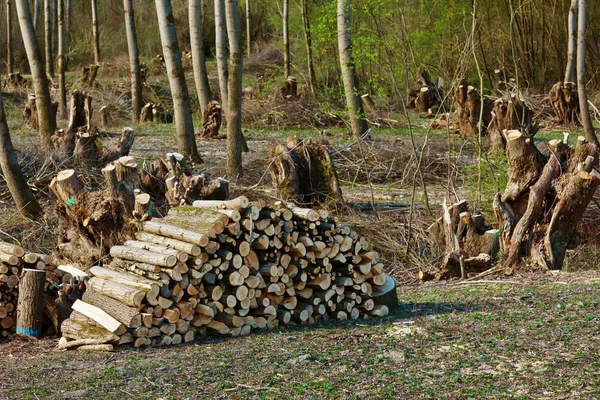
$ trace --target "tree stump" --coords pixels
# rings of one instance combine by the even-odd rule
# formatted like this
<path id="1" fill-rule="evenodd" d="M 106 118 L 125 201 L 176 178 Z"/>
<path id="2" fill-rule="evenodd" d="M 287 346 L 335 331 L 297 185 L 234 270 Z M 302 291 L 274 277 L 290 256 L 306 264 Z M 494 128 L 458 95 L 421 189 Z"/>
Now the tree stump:
<path id="1" fill-rule="evenodd" d="M 97 83 L 95 81 L 100 65 L 101 64 L 93 64 L 89 66 L 87 66 L 82 68 L 82 71 L 81 84 L 87 86 L 92 87 L 96 84 L 97 87 Z"/>
<path id="2" fill-rule="evenodd" d="M 487 97 L 482 97 L 479 91 L 472 86 L 469 86 L 467 81 L 463 80 L 456 90 L 455 97 L 455 106 L 457 111 L 459 131 L 464 135 L 473 135 L 479 133 L 480 121 L 485 128 L 489 125 L 492 119 L 492 111 L 495 103 Z M 482 101 L 483 103 L 483 114 L 482 111 Z"/>
<path id="3" fill-rule="evenodd" d="M 20 72 L 16 72 L 12 73 L 9 73 L 4 76 L 5 80 L 4 87 L 10 90 L 13 90 L 23 88 L 30 88 L 32 85 L 31 81 L 29 81 L 21 76 Z"/>
<path id="4" fill-rule="evenodd" d="M 507 130 L 517 130 L 523 133 L 526 138 L 533 138 L 539 129 L 539 124 L 533 121 L 533 113 L 530 108 L 515 95 L 511 94 L 512 95 L 497 99 L 494 103 L 494 107 L 492 113 L 492 120 L 489 125 L 487 130 L 492 150 L 496 153 L 503 153 L 506 143 L 503 132 Z"/>
<path id="5" fill-rule="evenodd" d="M 221 126 L 222 120 L 222 108 L 218 101 L 213 100 L 208 103 L 208 105 L 204 112 L 203 119 L 203 124 L 202 129 L 201 136 L 205 138 L 223 138 L 226 136 L 219 137 L 219 131 Z"/>
<path id="6" fill-rule="evenodd" d="M 153 104 L 151 103 L 147 103 L 142 107 L 140 117 L 140 122 L 143 123 L 149 123 L 153 122 L 153 112 L 152 114 Z"/>
<path id="7" fill-rule="evenodd" d="M 374 112 L 376 108 L 375 104 L 373 100 L 369 94 L 365 94 L 361 96 L 361 100 L 363 104 L 365 111 L 370 113 Z"/>
<path id="8" fill-rule="evenodd" d="M 418 74 L 415 87 L 409 88 L 408 91 L 408 95 L 412 98 L 408 108 L 416 108 L 418 112 L 424 113 L 428 113 L 432 110 L 437 110 L 443 105 L 443 90 L 442 86 L 435 83 L 427 70 L 422 68 Z"/>
<path id="9" fill-rule="evenodd" d="M 23 125 L 27 128 L 35 131 L 39 130 L 39 125 L 35 94 L 29 94 L 28 99 L 24 108 L 23 113 Z M 52 102 L 52 115 L 56 123 L 57 114 L 58 110 L 58 102 Z"/>
<path id="10" fill-rule="evenodd" d="M 281 89 L 281 93 L 284 99 L 292 100 L 293 99 L 297 99 L 298 97 L 298 90 L 296 77 L 292 76 L 288 76 L 286 80 L 282 85 Z"/>
<path id="11" fill-rule="evenodd" d="M 507 79 L 505 71 L 502 69 L 495 69 L 494 72 L 494 88 L 496 95 L 502 96 L 507 90 Z"/>
<path id="12" fill-rule="evenodd" d="M 19 293 L 17 309 L 17 324 L 16 331 L 19 334 L 40 338 L 42 335 L 42 327 L 44 308 L 44 296 L 45 274 L 45 270 L 23 269 L 22 275 L 19 285 Z"/>
<path id="13" fill-rule="evenodd" d="M 100 125 L 103 129 L 107 129 L 110 125 L 110 112 L 108 106 L 104 106 L 99 110 L 100 120 Z"/>
<path id="14" fill-rule="evenodd" d="M 329 200 L 341 201 L 343 198 L 336 171 L 328 152 L 327 148 L 323 145 L 313 142 L 309 139 L 301 142 L 294 138 L 289 138 L 287 146 L 281 145 L 276 146 L 271 152 L 271 158 L 267 165 L 274 186 L 278 191 L 280 197 L 286 199 L 292 199 L 300 204 L 309 205 L 321 204 Z"/>
<path id="15" fill-rule="evenodd" d="M 580 125 L 578 117 L 580 111 L 578 93 L 576 84 L 572 82 L 557 82 L 551 89 L 547 98 L 553 109 L 556 116 L 555 122 L 558 124 L 563 124 L 569 127 L 573 128 Z"/>

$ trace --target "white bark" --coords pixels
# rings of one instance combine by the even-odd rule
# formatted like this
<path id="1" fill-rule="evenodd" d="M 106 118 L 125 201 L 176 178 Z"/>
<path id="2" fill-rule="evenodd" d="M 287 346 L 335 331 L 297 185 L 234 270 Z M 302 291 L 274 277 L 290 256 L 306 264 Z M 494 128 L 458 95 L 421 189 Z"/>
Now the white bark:
<path id="1" fill-rule="evenodd" d="M 243 62 L 240 22 L 238 4 L 238 0 L 226 0 L 226 8 L 227 30 L 229 41 L 229 46 L 231 53 L 229 67 L 231 73 L 228 84 L 227 143 L 227 171 L 229 179 L 234 179 L 241 174 L 242 158 L 242 141 L 243 141 L 241 129 L 242 105 L 242 84 Z"/>
<path id="2" fill-rule="evenodd" d="M 587 142 L 594 143 L 598 146 L 599 144 L 592 123 L 590 115 L 586 88 L 585 67 L 585 56 L 586 52 L 585 45 L 586 21 L 587 14 L 586 9 L 586 0 L 579 0 L 578 19 L 578 32 L 577 55 L 577 83 L 581 116 L 581 121 Z"/>
<path id="3" fill-rule="evenodd" d="M 576 82 L 575 58 L 577 46 L 577 29 L 578 7 L 578 0 L 572 0 L 571 5 L 568 16 L 568 33 L 569 35 L 568 40 L 567 59 L 567 63 L 565 75 L 565 82 Z"/>

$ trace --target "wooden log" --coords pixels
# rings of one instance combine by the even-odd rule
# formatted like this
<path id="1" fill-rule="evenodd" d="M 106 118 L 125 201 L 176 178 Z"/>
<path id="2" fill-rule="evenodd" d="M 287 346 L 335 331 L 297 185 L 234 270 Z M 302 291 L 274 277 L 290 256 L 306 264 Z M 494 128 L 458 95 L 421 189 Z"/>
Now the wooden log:
<path id="1" fill-rule="evenodd" d="M 104 311 L 109 315 L 124 325 L 128 328 L 138 328 L 141 324 L 141 320 L 139 317 L 140 314 L 137 308 L 128 306 L 119 301 L 90 289 L 83 294 L 83 301 L 87 303 L 102 309 Z"/>
<path id="2" fill-rule="evenodd" d="M 87 287 L 106 296 L 120 301 L 130 307 L 139 307 L 146 294 L 146 292 L 121 283 L 94 277 L 87 282 Z"/>
<path id="3" fill-rule="evenodd" d="M 98 323 L 104 328 L 110 332 L 120 335 L 124 334 L 126 331 L 126 327 L 120 322 L 111 316 L 106 312 L 100 308 L 79 300 L 76 300 L 72 307 L 73 310 L 77 311 L 82 314 Z"/>
<path id="4" fill-rule="evenodd" d="M 201 254 L 201 250 L 200 246 L 180 240 L 174 239 L 169 238 L 146 232 L 136 232 L 135 235 L 136 239 L 140 241 L 153 243 L 163 245 L 188 254 L 195 257 L 199 256 Z"/>
<path id="5" fill-rule="evenodd" d="M 17 310 L 17 323 L 16 330 L 18 334 L 36 337 L 38 338 L 42 336 L 42 326 L 44 307 L 44 291 L 45 275 L 44 271 L 29 269 L 24 268 L 19 287 L 19 292 Z"/>
<path id="6" fill-rule="evenodd" d="M 113 246 L 110 250 L 111 256 L 133 261 L 139 262 L 171 268 L 176 265 L 178 261 L 177 257 L 171 254 L 164 254 L 156 253 L 141 249 L 128 246 Z"/>
<path id="7" fill-rule="evenodd" d="M 103 328 L 100 328 L 88 325 L 81 324 L 70 319 L 66 319 L 61 326 L 61 331 L 63 336 L 74 339 L 94 339 L 103 341 L 104 343 L 111 342 L 118 342 L 119 337 Z"/>
<path id="8" fill-rule="evenodd" d="M 17 257 L 22 257 L 25 253 L 22 247 L 17 245 L 16 245 L 0 240 L 0 251 L 4 253 L 13 255 Z"/>
<path id="9" fill-rule="evenodd" d="M 226 201 L 216 200 L 198 200 L 194 201 L 193 206 L 199 208 L 215 209 L 228 210 L 234 210 L 239 211 L 249 206 L 249 201 L 245 196 L 241 196 L 235 199 Z"/>
<path id="10" fill-rule="evenodd" d="M 209 236 L 196 232 L 153 221 L 148 221 L 143 223 L 143 230 L 146 232 L 194 244 L 201 247 L 205 247 L 209 241 Z"/>

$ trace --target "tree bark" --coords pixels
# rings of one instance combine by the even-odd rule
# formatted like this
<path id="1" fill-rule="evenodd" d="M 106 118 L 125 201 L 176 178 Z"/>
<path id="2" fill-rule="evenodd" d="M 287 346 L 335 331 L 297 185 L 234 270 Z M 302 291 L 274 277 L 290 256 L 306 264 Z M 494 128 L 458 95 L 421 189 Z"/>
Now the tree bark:
<path id="1" fill-rule="evenodd" d="M 241 175 L 242 157 L 242 143 L 243 141 L 241 129 L 242 105 L 242 84 L 243 62 L 241 39 L 240 19 L 238 5 L 238 0 L 226 0 L 226 11 L 227 27 L 229 42 L 229 47 L 231 52 L 229 68 L 231 72 L 228 84 L 227 141 L 227 171 L 229 179 L 234 179 Z"/>
<path id="2" fill-rule="evenodd" d="M 58 73 L 59 95 L 59 105 L 58 114 L 61 119 L 67 119 L 66 83 L 65 85 L 66 62 L 65 32 L 64 29 L 64 0 L 59 0 L 58 7 Z"/>
<path id="3" fill-rule="evenodd" d="M 283 30 L 284 52 L 284 79 L 291 75 L 290 62 L 290 55 L 289 32 L 289 0 L 283 0 Z"/>
<path id="4" fill-rule="evenodd" d="M 17 309 L 17 333 L 38 338 L 42 337 L 42 326 L 44 307 L 44 295 L 45 273 L 43 270 L 33 270 L 25 269 L 19 283 L 19 295 Z"/>
<path id="5" fill-rule="evenodd" d="M 575 58 L 577 49 L 577 30 L 578 8 L 578 0 L 572 0 L 568 16 L 568 39 L 567 62 L 564 82 L 576 82 Z"/>
<path id="6" fill-rule="evenodd" d="M 50 76 L 54 76 L 53 66 L 52 45 L 52 13 L 50 0 L 44 0 L 44 11 L 45 33 L 45 53 L 46 71 Z"/>
<path id="7" fill-rule="evenodd" d="M 140 120 L 140 115 L 143 101 L 142 92 L 142 83 L 139 58 L 139 54 L 135 26 L 135 19 L 132 0 L 124 0 L 124 10 L 128 47 L 130 68 L 130 72 L 132 99 L 132 120 L 133 124 L 138 124 Z"/>
<path id="8" fill-rule="evenodd" d="M 67 49 L 71 48 L 70 47 L 71 35 L 71 0 L 65 0 L 65 21 L 66 31 Z"/>
<path id="9" fill-rule="evenodd" d="M 181 55 L 178 44 L 172 8 L 170 0 L 156 0 L 156 6 L 161 39 L 166 66 L 173 100 L 173 106 L 174 116 L 178 140 L 178 149 L 180 153 L 198 162 L 202 161 L 197 149 L 190 104 L 190 100 L 181 59 Z"/>
<path id="10" fill-rule="evenodd" d="M 34 0 L 34 18 L 33 23 L 35 32 L 37 33 L 39 28 L 41 12 L 41 0 Z"/>
<path id="11" fill-rule="evenodd" d="M 6 3 L 7 30 L 7 73 L 13 73 L 13 58 L 12 27 L 12 7 L 11 0 L 7 0 Z"/>
<path id="12" fill-rule="evenodd" d="M 52 150 L 52 141 L 51 137 L 55 129 L 55 120 L 53 117 L 52 103 L 45 69 L 35 33 L 27 0 L 16 0 L 17 12 L 19 19 L 20 27 L 32 75 L 33 84 L 36 97 L 36 105 L 39 123 L 39 131 L 43 148 L 47 150 Z"/>
<path id="13" fill-rule="evenodd" d="M 360 98 L 356 94 L 356 80 L 353 62 L 352 61 L 352 45 L 350 33 L 351 26 L 350 23 L 350 0 L 337 0 L 337 17 L 338 39 L 339 54 L 342 73 L 344 83 L 347 106 L 349 112 L 351 125 L 353 134 L 357 137 L 361 137 L 363 133 L 367 131 L 368 128 Z"/>
<path id="14" fill-rule="evenodd" d="M 585 55 L 586 51 L 585 46 L 586 19 L 587 15 L 586 8 L 586 0 L 579 0 L 578 19 L 578 32 L 577 55 L 577 83 L 581 116 L 581 120 L 586 139 L 588 142 L 593 143 L 597 146 L 599 145 L 598 139 L 595 133 L 592 123 L 589 111 L 589 107 L 586 87 L 585 68 Z"/>
<path id="15" fill-rule="evenodd" d="M 100 47 L 99 38 L 98 23 L 97 4 L 97 0 L 91 0 L 92 24 L 93 45 L 94 47 L 94 63 L 99 65 L 100 61 Z"/>
<path id="16" fill-rule="evenodd" d="M 251 15 L 250 0 L 246 0 L 246 53 L 248 57 L 251 55 Z"/>
<path id="17" fill-rule="evenodd" d="M 215 20 L 215 38 L 216 54 L 220 92 L 221 99 L 221 103 L 226 114 L 228 113 L 228 70 L 227 61 L 228 57 L 227 42 L 227 38 L 224 0 L 215 0 L 214 4 Z"/>
<path id="18" fill-rule="evenodd" d="M 203 115 L 212 97 L 208 80 L 205 59 L 202 32 L 202 9 L 200 0 L 189 0 L 189 14 L 190 36 L 190 41 L 192 57 L 192 63 L 197 94 L 200 105 L 201 115 Z"/>
<path id="19" fill-rule="evenodd" d="M 312 42 L 310 24 L 309 18 L 308 16 L 309 12 L 308 7 L 307 0 L 302 0 L 302 16 L 307 56 L 308 75 L 309 81 L 309 86 L 312 94 L 315 95 L 315 90 L 316 78 L 313 61 L 312 54 Z"/>
<path id="20" fill-rule="evenodd" d="M 43 211 L 34 196 L 28 185 L 27 181 L 23 175 L 14 150 L 10 136 L 3 103 L 0 95 L 0 166 L 12 197 L 20 211 L 25 217 L 33 219 L 39 218 L 43 215 Z"/>

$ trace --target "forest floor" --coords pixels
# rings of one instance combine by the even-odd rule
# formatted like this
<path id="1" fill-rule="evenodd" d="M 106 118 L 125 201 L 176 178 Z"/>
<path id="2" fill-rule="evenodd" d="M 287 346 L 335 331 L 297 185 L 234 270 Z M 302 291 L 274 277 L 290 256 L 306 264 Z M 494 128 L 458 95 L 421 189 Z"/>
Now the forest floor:
<path id="1" fill-rule="evenodd" d="M 142 399 L 221 398 L 304 398 L 308 399 L 437 398 L 591 398 L 600 397 L 598 314 L 600 299 L 600 248 L 595 227 L 599 208 L 593 202 L 584 220 L 582 247 L 568 253 L 565 272 L 525 274 L 484 283 L 420 285 L 416 274 L 439 263 L 439 255 L 431 248 L 424 229 L 440 214 L 440 203 L 465 198 L 487 216 L 489 225 L 495 224 L 490 201 L 506 182 L 506 160 L 487 157 L 480 167 L 477 163 L 477 145 L 472 138 L 427 129 L 431 121 L 411 114 L 410 125 L 402 115 L 386 115 L 402 122 L 392 127 L 373 128 L 371 141 L 355 141 L 343 127 L 288 126 L 282 127 L 253 125 L 244 131 L 251 151 L 244 155 L 244 176 L 232 186 L 234 194 L 275 199 L 266 170 L 271 149 L 289 136 L 326 142 L 340 151 L 334 157 L 345 200 L 357 206 L 337 212 L 343 222 L 350 223 L 382 252 L 387 272 L 397 280 L 401 308 L 384 319 L 326 323 L 308 327 L 289 327 L 238 338 L 202 338 L 193 344 L 165 349 L 125 350 L 110 354 L 63 353 L 55 351 L 56 339 L 28 342 L 17 339 L 0 345 L 0 398 L 138 398 Z M 37 134 L 22 129 L 21 107 L 25 92 L 5 96 L 11 134 L 31 184 L 50 216 L 36 225 L 19 218 L 4 187 L 0 183 L 0 234 L 14 237 L 31 251 L 51 252 L 56 244 L 50 197 L 46 186 L 56 171 L 38 159 L 39 145 Z M 173 125 L 139 125 L 132 153 L 140 165 L 176 148 Z M 201 167 L 212 176 L 225 175 L 225 141 L 197 140 L 204 163 Z M 121 96 L 115 91 L 93 91 L 96 109 Z M 102 141 L 111 144 L 126 122 L 118 118 Z M 543 141 L 562 137 L 561 129 L 544 129 L 535 139 Z M 374 203 L 381 209 L 373 211 L 360 206 Z M 165 81 L 158 80 L 152 87 L 165 89 Z M 408 211 L 413 201 L 416 206 L 413 215 Z"/>

